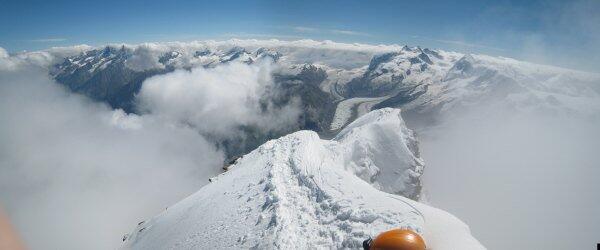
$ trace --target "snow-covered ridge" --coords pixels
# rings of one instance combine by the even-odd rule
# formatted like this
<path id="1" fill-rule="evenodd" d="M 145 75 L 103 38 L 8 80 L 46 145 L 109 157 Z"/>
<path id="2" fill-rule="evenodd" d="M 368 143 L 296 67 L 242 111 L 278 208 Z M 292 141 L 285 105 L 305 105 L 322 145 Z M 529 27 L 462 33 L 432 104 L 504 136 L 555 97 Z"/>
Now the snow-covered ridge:
<path id="1" fill-rule="evenodd" d="M 153 219 L 140 223 L 132 233 L 125 236 L 123 248 L 128 249 L 294 249 L 360 248 L 363 240 L 382 231 L 400 227 L 412 229 L 422 234 L 431 249 L 484 249 L 477 240 L 472 237 L 467 226 L 450 214 L 401 196 L 382 191 L 393 191 L 397 193 L 415 192 L 414 186 L 406 184 L 416 181 L 423 168 L 412 133 L 404 125 L 397 109 L 385 109 L 372 112 L 351 124 L 332 141 L 323 140 L 313 131 L 300 131 L 266 143 L 240 159 L 224 173 L 193 195 L 169 208 Z"/>
<path id="2" fill-rule="evenodd" d="M 345 167 L 364 180 L 373 184 L 376 188 L 389 193 L 398 194 L 415 200 L 419 198 L 421 190 L 420 177 L 423 173 L 424 163 L 420 156 L 418 145 L 414 132 L 406 127 L 398 109 L 385 108 L 379 110 L 375 110 L 357 119 L 342 130 L 333 140 L 340 143 L 345 154 Z"/>

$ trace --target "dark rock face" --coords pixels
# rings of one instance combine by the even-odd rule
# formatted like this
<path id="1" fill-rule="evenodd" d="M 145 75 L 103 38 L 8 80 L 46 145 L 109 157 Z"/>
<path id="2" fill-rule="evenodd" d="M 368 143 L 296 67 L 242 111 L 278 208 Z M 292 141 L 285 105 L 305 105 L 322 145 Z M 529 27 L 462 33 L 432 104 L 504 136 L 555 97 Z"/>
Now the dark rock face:
<path id="1" fill-rule="evenodd" d="M 374 56 L 370 62 L 369 64 L 368 71 L 371 72 L 375 70 L 380 64 L 385 63 L 390 61 L 400 54 L 399 52 L 390 52 L 392 53 L 387 53 L 379 55 Z"/>
<path id="2" fill-rule="evenodd" d="M 318 132 L 323 132 L 328 131 L 336 107 L 334 103 L 335 101 L 331 95 L 321 90 L 320 87 L 321 83 L 328 77 L 324 70 L 313 65 L 305 65 L 298 75 L 275 75 L 274 79 L 278 88 L 279 95 L 274 102 L 279 105 L 284 106 L 294 99 L 302 101 L 301 102 L 303 112 L 300 118 L 299 128 L 312 130 Z"/>
<path id="3" fill-rule="evenodd" d="M 453 67 L 449 70 L 444 80 L 446 81 L 451 80 L 458 78 L 463 78 L 472 74 L 474 70 L 473 66 L 474 62 L 474 60 L 472 56 L 468 55 L 466 55 L 456 62 Z"/>
<path id="4" fill-rule="evenodd" d="M 373 83 L 373 79 L 389 72 L 385 68 L 379 69 L 380 64 L 389 62 L 399 55 L 399 52 L 392 52 L 374 56 L 370 62 L 367 71 L 362 76 L 354 79 L 347 83 L 344 92 L 344 96 L 348 98 L 357 97 L 376 97 L 388 94 L 396 88 L 402 83 L 404 76 L 400 75 L 393 75 L 390 82 L 375 84 Z"/>
<path id="5" fill-rule="evenodd" d="M 413 73 L 411 68 L 421 72 L 427 70 L 428 66 L 433 64 L 428 55 L 419 48 L 414 49 L 406 47 L 402 51 L 420 52 L 416 57 L 408 57 L 398 61 L 394 61 L 404 52 L 395 52 L 387 53 L 373 57 L 366 72 L 360 77 L 351 80 L 343 91 L 344 96 L 348 98 L 357 97 L 379 97 L 389 95 L 394 96 L 384 102 L 379 104 L 376 108 L 385 107 L 396 107 L 413 100 L 425 92 L 421 90 L 416 92 L 419 83 L 406 82 L 405 78 Z M 412 66 L 401 71 L 391 71 L 381 65 L 392 62 L 396 64 L 407 62 Z M 385 74 L 389 74 L 389 80 L 384 82 L 375 82 L 376 78 Z M 429 52 L 434 56 L 440 56 L 432 51 Z"/>
<path id="6" fill-rule="evenodd" d="M 174 59 L 180 56 L 180 53 L 175 51 L 171 51 L 173 52 L 166 53 L 159 58 L 158 62 L 164 65 L 167 64 L 170 60 Z"/>
<path id="7" fill-rule="evenodd" d="M 357 97 L 376 97 L 383 96 L 387 94 L 395 89 L 401 84 L 404 77 L 402 76 L 397 76 L 392 77 L 392 81 L 383 84 L 375 85 L 371 83 L 371 79 L 367 76 L 363 76 L 352 80 L 348 83 L 346 87 L 344 96 L 348 98 Z"/>
<path id="8" fill-rule="evenodd" d="M 431 50 L 427 48 L 426 48 L 422 50 L 424 51 L 423 52 L 427 54 L 428 55 L 430 55 L 436 57 L 438 59 L 443 59 L 443 58 L 437 51 Z"/>
<path id="9" fill-rule="evenodd" d="M 395 95 L 379 103 L 372 108 L 377 109 L 388 107 L 399 107 L 410 102 L 414 100 L 427 91 L 426 85 L 422 90 L 418 90 L 418 85 L 414 86 L 404 86 L 398 89 L 398 93 Z"/>
<path id="10" fill-rule="evenodd" d="M 178 51 L 169 51 L 159 56 L 158 61 L 161 67 L 157 67 L 141 71 L 135 70 L 127 66 L 127 60 L 132 58 L 134 51 L 123 46 L 118 48 L 108 46 L 103 49 L 90 50 L 78 56 L 66 58 L 62 63 L 55 65 L 51 73 L 55 80 L 64 85 L 74 92 L 83 94 L 95 100 L 105 102 L 113 108 L 119 108 L 129 113 L 135 113 L 134 97 L 139 91 L 144 80 L 150 77 L 171 72 L 177 69 L 170 62 L 182 55 Z M 278 60 L 281 54 L 261 47 L 253 53 L 236 46 L 220 55 L 220 63 L 224 63 L 247 57 L 243 62 L 250 64 L 254 62 L 252 58 L 269 58 L 274 61 Z M 194 57 L 200 57 L 214 55 L 219 52 L 206 49 L 195 52 Z M 212 63 L 202 66 L 207 67 L 216 66 Z"/>
<path id="11" fill-rule="evenodd" d="M 144 80 L 152 76 L 159 74 L 163 74 L 175 70 L 167 66 L 163 69 L 156 69 L 139 72 L 131 69 L 125 65 L 126 60 L 131 56 L 132 51 L 125 48 L 118 49 L 111 47 L 107 47 L 101 50 L 95 50 L 89 51 L 79 56 L 65 59 L 62 64 L 56 65 L 52 73 L 57 81 L 66 86 L 74 92 L 83 94 L 95 100 L 105 102 L 113 108 L 120 108 L 129 113 L 136 111 L 133 102 L 135 94 L 138 93 Z M 168 57 L 164 56 L 160 59 L 168 61 Z"/>
<path id="12" fill-rule="evenodd" d="M 246 54 L 246 55 L 251 54 L 244 49 L 244 48 L 239 47 L 235 47 L 231 49 L 222 57 L 221 62 L 222 63 L 224 63 L 233 61 L 241 57 Z M 252 61 L 244 61 L 247 63 L 252 63 Z"/>
<path id="13" fill-rule="evenodd" d="M 229 160 L 249 152 L 270 139 L 277 138 L 290 133 L 300 130 L 312 130 L 317 132 L 326 137 L 328 136 L 329 128 L 336 107 L 333 98 L 327 93 L 322 91 L 319 86 L 328 77 L 324 70 L 312 65 L 305 65 L 297 75 L 274 75 L 273 78 L 275 82 L 273 89 L 269 91 L 274 96 L 270 96 L 268 100 L 264 100 L 266 106 L 268 102 L 279 108 L 292 104 L 295 102 L 299 103 L 301 111 L 297 124 L 275 131 L 266 131 L 254 126 L 241 126 L 244 136 L 225 140 L 218 143 L 218 146 L 226 152 Z"/>

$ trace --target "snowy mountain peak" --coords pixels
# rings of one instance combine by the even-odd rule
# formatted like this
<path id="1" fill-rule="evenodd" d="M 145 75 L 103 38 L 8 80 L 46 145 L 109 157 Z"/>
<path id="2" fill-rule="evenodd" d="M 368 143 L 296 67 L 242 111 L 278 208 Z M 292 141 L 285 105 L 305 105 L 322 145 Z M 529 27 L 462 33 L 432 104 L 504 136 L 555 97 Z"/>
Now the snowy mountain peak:
<path id="1" fill-rule="evenodd" d="M 424 51 L 423 52 L 429 55 L 436 57 L 438 59 L 443 59 L 443 56 L 438 52 L 437 51 L 426 48 L 422 50 Z"/>
<path id="2" fill-rule="evenodd" d="M 371 60 L 365 73 L 360 77 L 354 79 L 346 84 L 345 94 L 349 97 L 371 97 L 375 96 L 396 95 L 400 92 L 412 92 L 411 88 L 415 88 L 416 86 L 434 81 L 439 81 L 444 72 L 451 67 L 452 61 L 446 61 L 440 53 L 432 50 L 425 51 L 418 47 L 414 48 L 404 47 L 402 50 L 376 55 Z M 420 88 L 417 92 L 422 91 Z"/>
<path id="3" fill-rule="evenodd" d="M 383 170 L 391 170 L 393 161 L 400 160 L 395 172 L 413 172 L 403 167 L 403 162 L 412 162 L 416 160 L 414 145 L 406 145 L 410 131 L 404 127 L 398 110 L 386 109 L 379 111 L 374 111 L 353 123 L 333 140 L 323 140 L 313 131 L 299 131 L 266 143 L 242 158 L 225 173 L 219 176 L 196 193 L 166 210 L 157 217 L 139 224 L 132 234 L 124 236 L 124 248 L 139 249 L 227 249 L 231 248 L 274 249 L 360 248 L 363 240 L 380 232 L 394 228 L 409 228 L 423 235 L 428 245 L 437 249 L 484 249 L 470 234 L 468 227 L 450 214 L 400 196 L 377 190 L 389 183 L 381 175 L 389 174 Z M 364 181 L 365 174 L 355 170 L 381 168 L 381 173 L 372 175 L 372 180 Z M 404 181 L 401 174 L 393 177 Z M 398 146 L 403 150 L 388 150 Z"/>
<path id="4" fill-rule="evenodd" d="M 469 75 L 473 72 L 474 68 L 475 60 L 472 55 L 468 54 L 467 54 L 457 61 L 452 68 L 451 67 L 444 79 L 444 81 L 448 81 L 457 78 L 461 78 Z"/>
<path id="5" fill-rule="evenodd" d="M 341 131 L 334 139 L 344 145 L 346 153 L 345 166 L 365 181 L 372 183 L 377 188 L 385 192 L 397 194 L 414 199 L 418 199 L 421 191 L 420 177 L 423 173 L 424 163 L 420 156 L 417 142 L 414 132 L 406 128 L 399 109 L 386 108 L 375 110 L 357 119 Z"/>

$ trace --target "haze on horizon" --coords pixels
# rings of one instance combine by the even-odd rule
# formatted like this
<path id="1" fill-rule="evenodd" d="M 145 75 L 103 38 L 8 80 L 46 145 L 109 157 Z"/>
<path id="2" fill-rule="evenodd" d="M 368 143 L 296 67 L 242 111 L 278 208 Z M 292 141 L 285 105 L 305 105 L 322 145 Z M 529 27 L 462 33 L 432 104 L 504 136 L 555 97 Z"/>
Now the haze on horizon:
<path id="1" fill-rule="evenodd" d="M 592 0 L 562 1 L 558 0 L 546 1 L 480 1 L 470 0 L 454 2 L 439 1 L 419 2 L 377 1 L 373 2 L 351 1 L 220 1 L 216 2 L 196 1 L 179 1 L 172 3 L 157 1 L 119 1 L 85 2 L 71 0 L 51 1 L 4 1 L 0 10 L 0 46 L 13 53 L 25 50 L 31 51 L 57 46 L 84 44 L 99 46 L 109 43 L 136 43 L 154 41 L 183 41 L 212 39 L 245 38 L 294 40 L 303 38 L 377 44 L 402 44 L 471 53 L 478 53 L 510 57 L 522 60 L 588 71 L 598 72 L 600 61 L 600 17 L 596 14 L 600 9 L 600 2 Z"/>

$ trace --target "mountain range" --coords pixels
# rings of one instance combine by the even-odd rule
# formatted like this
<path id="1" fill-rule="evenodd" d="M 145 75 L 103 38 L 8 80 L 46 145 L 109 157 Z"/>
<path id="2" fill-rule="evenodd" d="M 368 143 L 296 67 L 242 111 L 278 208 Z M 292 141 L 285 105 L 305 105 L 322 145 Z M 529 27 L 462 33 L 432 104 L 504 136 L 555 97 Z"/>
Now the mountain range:
<path id="1" fill-rule="evenodd" d="M 41 72 L 55 81 L 42 81 L 62 85 L 48 100 L 54 101 L 63 95 L 78 99 L 68 105 L 94 106 L 81 113 L 103 111 L 97 118 L 107 131 L 145 136 L 145 126 L 157 126 L 170 139 L 174 132 L 184 130 L 186 137 L 207 144 L 202 153 L 174 142 L 159 143 L 157 152 L 177 144 L 176 150 L 196 156 L 193 167 L 214 157 L 205 171 L 218 176 L 195 176 L 200 190 L 154 217 L 139 223 L 134 230 L 123 236 L 123 248 L 141 249 L 158 248 L 358 248 L 363 240 L 391 227 L 408 228 L 424 236 L 428 246 L 437 249 L 484 249 L 467 226 L 453 215 L 430 206 L 423 178 L 428 159 L 422 156 L 418 138 L 450 134 L 443 147 L 465 149 L 460 156 L 450 149 L 435 162 L 451 173 L 463 165 L 474 168 L 480 165 L 468 144 L 473 128 L 483 130 L 474 136 L 483 141 L 485 159 L 513 159 L 538 166 L 535 155 L 526 153 L 520 158 L 497 150 L 521 149 L 512 144 L 527 142 L 536 136 L 525 135 L 530 126 L 495 130 L 499 120 L 509 116 L 498 115 L 483 127 L 469 126 L 455 134 L 442 123 L 471 124 L 463 119 L 485 120 L 489 113 L 506 112 L 526 117 L 531 114 L 568 119 L 524 119 L 516 122 L 535 122 L 534 130 L 547 126 L 546 121 L 558 123 L 600 118 L 600 74 L 529 63 L 503 57 L 453 52 L 411 46 L 347 44 L 328 41 L 231 40 L 166 43 L 114 44 L 99 47 L 78 46 L 12 54 L 0 53 L 0 71 L 11 72 L 23 67 L 33 74 Z M 486 147 L 492 135 L 508 138 L 497 147 Z M 571 135 L 572 127 L 547 134 Z M 459 115 L 472 110 L 483 110 L 473 117 Z M 536 148 L 547 150 L 535 143 L 520 151 Z M 522 167 L 512 162 L 497 168 Z M 105 142 L 112 148 L 114 141 L 90 136 Z M 87 131 L 88 123 L 81 123 L 81 131 Z M 75 119 L 63 118 L 68 125 Z"/>
<path id="2" fill-rule="evenodd" d="M 301 114 L 296 125 L 279 131 L 265 133 L 252 126 L 243 126 L 249 139 L 221 142 L 231 159 L 248 152 L 269 139 L 304 129 L 312 130 L 327 138 L 331 137 L 348 123 L 371 110 L 386 107 L 401 108 L 408 125 L 416 130 L 435 124 L 439 118 L 458 108 L 468 108 L 491 104 L 522 112 L 543 112 L 551 114 L 597 116 L 600 112 L 600 88 L 596 83 L 600 78 L 598 74 L 524 62 L 508 58 L 452 52 L 416 47 L 389 45 L 342 44 L 328 41 L 231 40 L 220 42 L 211 41 L 182 43 L 152 43 L 136 45 L 110 45 L 99 48 L 90 48 L 66 57 L 61 57 L 51 66 L 50 74 L 60 83 L 77 93 L 83 94 L 129 113 L 141 113 L 135 98 L 146 79 L 178 70 L 189 70 L 193 68 L 212 68 L 234 62 L 252 65 L 268 60 L 274 65 L 273 80 L 278 95 L 268 97 L 277 105 L 283 106 L 296 99 L 301 101 Z"/>

